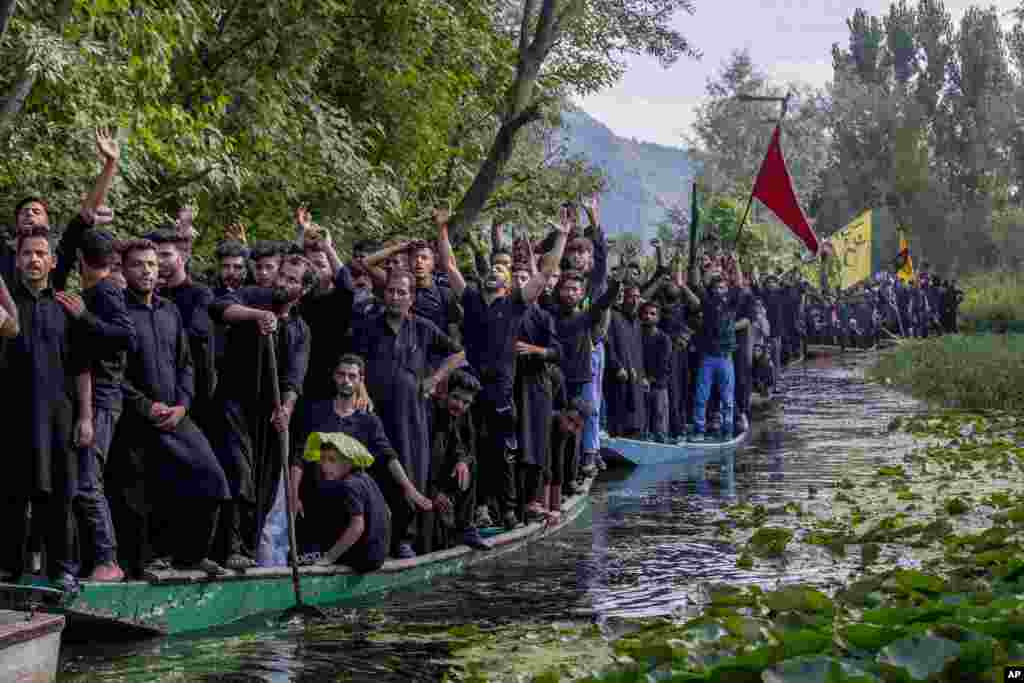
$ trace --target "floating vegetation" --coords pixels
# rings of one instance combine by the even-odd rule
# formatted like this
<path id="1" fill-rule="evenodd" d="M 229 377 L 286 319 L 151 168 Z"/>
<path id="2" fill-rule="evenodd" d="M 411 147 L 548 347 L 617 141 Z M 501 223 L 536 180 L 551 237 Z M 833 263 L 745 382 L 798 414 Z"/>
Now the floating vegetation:
<path id="1" fill-rule="evenodd" d="M 831 495 L 826 506 L 806 511 L 791 505 L 780 508 L 741 504 L 728 509 L 719 529 L 729 525 L 737 535 L 738 568 L 751 569 L 755 558 L 783 557 L 792 543 L 821 547 L 836 555 L 859 550 L 863 573 L 831 594 L 806 585 L 781 586 L 775 590 L 719 585 L 710 588 L 705 612 L 691 621 L 652 620 L 612 645 L 617 657 L 609 670 L 582 680 L 630 682 L 651 680 L 788 683 L 894 681 L 1002 681 L 1005 665 L 1024 663 L 1024 589 L 1024 506 L 1020 476 L 1024 469 L 1024 421 L 1009 413 L 946 412 L 892 421 L 889 431 L 901 430 L 916 437 L 916 446 L 900 463 L 880 466 L 872 477 L 846 477 L 823 495 Z"/>

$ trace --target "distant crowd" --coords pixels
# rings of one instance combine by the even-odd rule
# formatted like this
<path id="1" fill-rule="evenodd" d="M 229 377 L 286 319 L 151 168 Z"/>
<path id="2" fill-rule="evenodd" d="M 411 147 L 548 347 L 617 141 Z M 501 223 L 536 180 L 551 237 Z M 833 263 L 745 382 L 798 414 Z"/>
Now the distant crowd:
<path id="1" fill-rule="evenodd" d="M 117 581 L 185 568 L 214 575 L 288 563 L 287 507 L 295 512 L 302 561 L 373 571 L 389 557 L 404 559 L 460 544 L 487 550 L 486 529 L 559 519 L 564 502 L 605 466 L 600 454 L 603 437 L 641 439 L 662 444 L 733 438 L 750 428 L 752 393 L 770 393 L 782 366 L 801 355 L 803 344 L 832 330 L 848 344 L 862 344 L 887 324 L 877 313 L 889 291 L 903 291 L 886 280 L 854 302 L 821 300 L 794 274 L 757 277 L 743 270 L 736 255 L 711 245 L 688 273 L 681 257 L 645 278 L 640 264 L 622 259 L 612 267 L 596 197 L 584 207 L 565 203 L 544 240 L 505 243 L 502 226 L 494 226 L 491 248 L 463 274 L 449 239 L 447 211 L 435 210 L 436 239 L 382 245 L 360 240 L 345 261 L 326 232 L 298 208 L 294 241 L 248 243 L 244 229 L 233 225 L 216 250 L 216 269 L 205 275 L 194 270 L 190 216 L 142 238 L 118 240 L 105 226 L 115 219 L 105 200 L 121 154 L 116 141 L 97 131 L 103 170 L 80 210 L 56 240 L 45 199 L 31 196 L 17 203 L 13 241 L 0 245 L 0 370 L 15 399 L 8 407 L 11 458 L 2 488 L 10 542 L 0 545 L 0 569 L 9 580 L 38 570 L 69 591 L 79 579 Z M 910 319 L 897 316 L 900 334 L 929 327 L 927 290 L 911 289 Z M 876 301 L 868 320 L 860 322 L 860 301 Z M 81 293 L 67 291 L 72 272 L 78 271 Z"/>

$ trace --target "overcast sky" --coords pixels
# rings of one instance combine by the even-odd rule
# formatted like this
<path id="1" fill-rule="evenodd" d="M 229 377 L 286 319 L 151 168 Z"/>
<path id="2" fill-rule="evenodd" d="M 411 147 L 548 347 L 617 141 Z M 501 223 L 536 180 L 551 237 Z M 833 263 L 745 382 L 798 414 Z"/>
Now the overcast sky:
<path id="1" fill-rule="evenodd" d="M 641 58 L 631 59 L 627 73 L 618 87 L 583 100 L 583 108 L 619 135 L 672 146 L 683 146 L 682 137 L 689 134 L 695 108 L 702 100 L 707 79 L 717 73 L 732 50 L 747 48 L 758 68 L 780 83 L 797 80 L 821 87 L 832 77 L 831 48 L 833 42 L 848 47 L 849 33 L 845 22 L 859 6 L 877 16 L 884 14 L 890 3 L 885 0 L 694 0 L 695 14 L 680 13 L 673 22 L 704 55 L 700 61 L 682 59 L 669 70 L 662 70 L 655 60 Z M 956 23 L 969 5 L 996 6 L 1001 12 L 1010 10 L 1019 5 L 1018 0 L 971 1 L 967 0 L 946 0 L 945 5 Z"/>

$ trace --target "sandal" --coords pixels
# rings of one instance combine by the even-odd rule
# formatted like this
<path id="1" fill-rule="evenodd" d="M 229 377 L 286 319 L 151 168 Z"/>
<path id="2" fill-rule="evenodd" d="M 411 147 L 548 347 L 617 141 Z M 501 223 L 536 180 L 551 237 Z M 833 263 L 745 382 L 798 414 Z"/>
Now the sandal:
<path id="1" fill-rule="evenodd" d="M 228 557 L 224 566 L 230 570 L 243 572 L 257 566 L 256 562 L 250 558 L 238 553 L 235 553 Z"/>

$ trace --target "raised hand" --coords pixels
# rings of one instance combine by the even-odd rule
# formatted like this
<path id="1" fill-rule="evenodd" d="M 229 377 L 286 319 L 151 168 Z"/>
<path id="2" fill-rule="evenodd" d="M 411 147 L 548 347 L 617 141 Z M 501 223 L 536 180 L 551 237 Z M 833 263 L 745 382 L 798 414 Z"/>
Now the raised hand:
<path id="1" fill-rule="evenodd" d="M 226 228 L 224 235 L 230 239 L 234 239 L 244 244 L 247 243 L 247 230 L 245 225 L 240 222 L 235 222 Z"/>
<path id="2" fill-rule="evenodd" d="M 559 222 L 554 228 L 561 234 L 568 236 L 573 226 L 573 222 L 570 209 L 564 206 L 559 209 Z"/>
<path id="3" fill-rule="evenodd" d="M 450 218 L 450 210 L 442 207 L 435 207 L 432 212 L 432 218 L 436 226 L 443 227 L 448 225 Z"/>
<path id="4" fill-rule="evenodd" d="M 115 138 L 111 136 L 108 128 L 97 128 L 95 132 L 95 137 L 98 150 L 105 162 L 117 162 L 120 157 L 120 149 L 119 144 Z"/>

